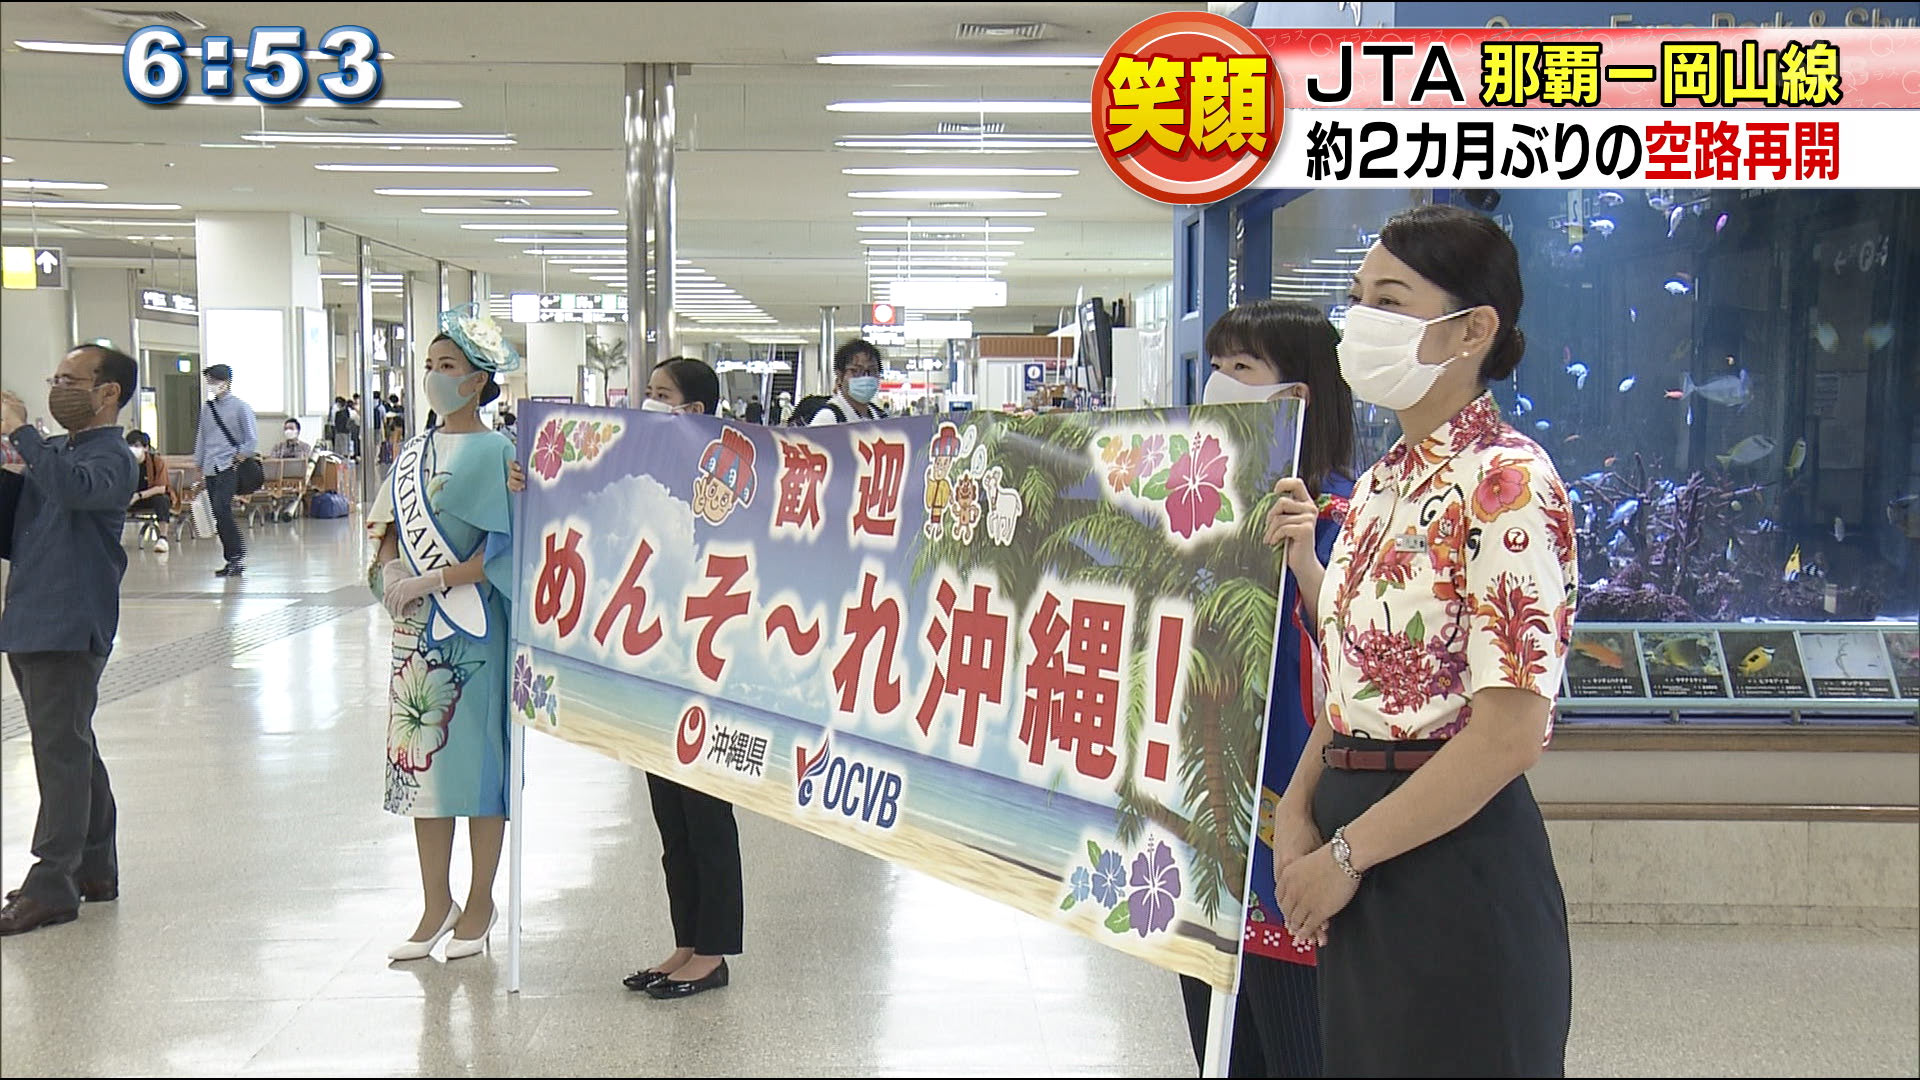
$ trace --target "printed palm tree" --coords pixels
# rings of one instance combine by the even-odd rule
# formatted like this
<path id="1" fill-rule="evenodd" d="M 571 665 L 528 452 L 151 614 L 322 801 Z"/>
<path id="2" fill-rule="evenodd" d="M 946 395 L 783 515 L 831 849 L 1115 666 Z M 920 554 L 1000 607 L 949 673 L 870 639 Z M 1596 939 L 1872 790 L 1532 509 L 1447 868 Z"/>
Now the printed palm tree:
<path id="1" fill-rule="evenodd" d="M 1210 917 L 1225 896 L 1242 901 L 1273 654 L 1271 636 L 1279 603 L 1273 587 L 1281 555 L 1263 543 L 1262 524 L 1273 499 L 1266 451 L 1271 439 L 1250 409 L 1195 410 L 1225 433 L 1238 464 L 1229 481 L 1237 522 L 1201 543 L 1183 548 L 1170 541 L 1163 526 L 1089 494 L 1102 481 L 1088 447 L 1107 428 L 1150 428 L 1164 420 L 1163 412 L 1138 413 L 1122 426 L 1080 414 L 1024 418 L 989 415 L 972 419 L 980 443 L 1019 491 L 1024 505 L 1017 542 L 1006 547 L 986 542 L 918 541 L 914 564 L 915 581 L 923 581 L 944 565 L 956 572 L 992 571 L 1017 613 L 1010 665 L 1017 671 L 1026 663 L 1025 621 L 1043 578 L 1122 586 L 1136 597 L 1120 775 L 1137 776 L 1149 711 L 1150 615 L 1156 599 L 1180 599 L 1193 605 L 1196 619 L 1189 628 L 1188 689 L 1181 723 L 1177 806 L 1123 780 L 1119 843 L 1135 844 L 1150 823 L 1181 837 L 1194 853 L 1193 894 Z"/>

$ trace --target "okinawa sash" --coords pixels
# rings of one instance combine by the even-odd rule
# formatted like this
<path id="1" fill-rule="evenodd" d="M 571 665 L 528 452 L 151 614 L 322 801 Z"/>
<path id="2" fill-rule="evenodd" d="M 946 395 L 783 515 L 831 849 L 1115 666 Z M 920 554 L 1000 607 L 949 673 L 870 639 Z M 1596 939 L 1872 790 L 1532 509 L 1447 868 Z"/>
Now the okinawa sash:
<path id="1" fill-rule="evenodd" d="M 473 554 L 457 554 L 436 518 L 426 491 L 429 474 L 432 431 L 405 442 L 394 462 L 390 481 L 401 550 L 416 575 L 439 570 L 447 572 Z M 475 583 L 451 587 L 428 597 L 431 609 L 427 622 L 426 641 L 437 644 L 458 632 L 473 638 L 484 638 L 488 632 L 488 615 L 483 596 Z"/>

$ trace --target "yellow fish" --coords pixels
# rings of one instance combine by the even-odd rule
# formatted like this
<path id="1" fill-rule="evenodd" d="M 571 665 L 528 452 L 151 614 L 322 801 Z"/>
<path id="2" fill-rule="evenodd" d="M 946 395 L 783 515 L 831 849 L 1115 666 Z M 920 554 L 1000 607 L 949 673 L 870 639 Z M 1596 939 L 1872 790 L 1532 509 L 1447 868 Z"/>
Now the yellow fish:
<path id="1" fill-rule="evenodd" d="M 1763 645 L 1754 648 L 1744 657 L 1739 666 L 1740 671 L 1744 674 L 1749 675 L 1755 674 L 1765 669 L 1769 666 L 1776 651 L 1775 647 Z"/>
<path id="2" fill-rule="evenodd" d="M 1783 581 L 1794 581 L 1801 571 L 1801 551 L 1800 546 L 1796 545 L 1787 562 L 1783 574 Z"/>
<path id="3" fill-rule="evenodd" d="M 1710 672 L 1713 666 L 1710 646 L 1700 638 L 1688 636 L 1668 637 L 1657 649 L 1656 658 L 1668 666 L 1684 671 Z"/>

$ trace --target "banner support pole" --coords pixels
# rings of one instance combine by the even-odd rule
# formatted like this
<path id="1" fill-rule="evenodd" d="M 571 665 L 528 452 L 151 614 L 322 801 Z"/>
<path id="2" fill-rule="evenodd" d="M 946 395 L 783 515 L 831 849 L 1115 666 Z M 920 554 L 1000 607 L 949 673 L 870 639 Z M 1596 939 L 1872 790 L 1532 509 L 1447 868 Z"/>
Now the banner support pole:
<path id="1" fill-rule="evenodd" d="M 523 789 L 525 761 L 525 727 L 510 720 L 509 807 L 511 842 L 509 861 L 508 992 L 515 995 L 521 990 L 520 973 L 523 899 L 524 807 Z"/>
<path id="2" fill-rule="evenodd" d="M 1238 994 L 1217 990 L 1212 991 L 1205 1060 L 1202 1070 L 1202 1076 L 1223 1078 L 1228 1076 L 1234 1032 L 1234 1017 Z"/>

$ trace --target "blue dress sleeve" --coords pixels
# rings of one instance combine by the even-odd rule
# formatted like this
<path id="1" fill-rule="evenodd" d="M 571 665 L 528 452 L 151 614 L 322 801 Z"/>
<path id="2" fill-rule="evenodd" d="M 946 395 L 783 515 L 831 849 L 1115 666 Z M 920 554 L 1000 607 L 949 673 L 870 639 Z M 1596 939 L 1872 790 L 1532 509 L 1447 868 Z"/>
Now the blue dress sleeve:
<path id="1" fill-rule="evenodd" d="M 460 487 L 455 514 L 484 534 L 485 572 L 488 581 L 502 597 L 510 599 L 513 594 L 513 500 L 507 488 L 508 465 L 515 455 L 513 443 L 497 433 L 488 433 L 483 444 L 464 456 L 457 479 Z"/>

